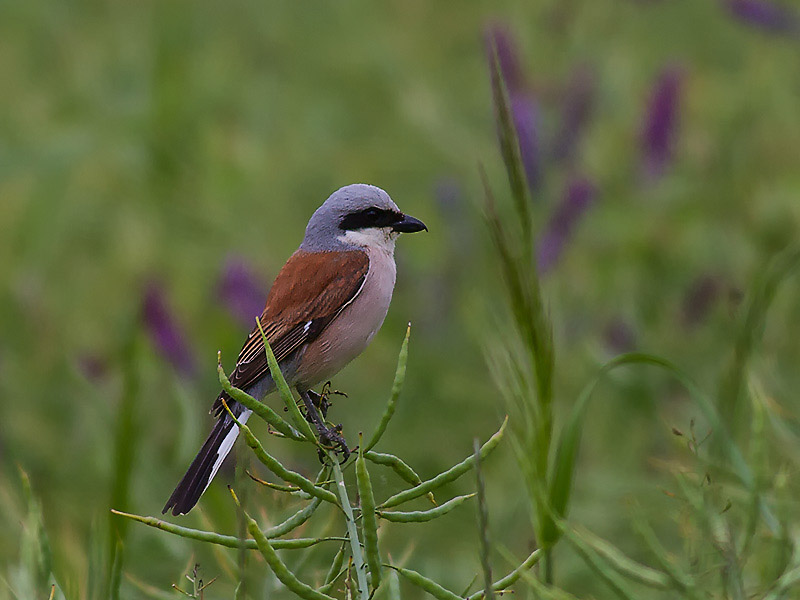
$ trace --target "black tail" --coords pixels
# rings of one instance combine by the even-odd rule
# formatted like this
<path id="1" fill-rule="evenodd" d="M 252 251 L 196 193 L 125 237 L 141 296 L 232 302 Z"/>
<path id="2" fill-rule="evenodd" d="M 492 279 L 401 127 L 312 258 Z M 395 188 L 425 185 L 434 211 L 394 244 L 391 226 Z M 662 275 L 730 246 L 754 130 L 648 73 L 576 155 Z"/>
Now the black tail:
<path id="1" fill-rule="evenodd" d="M 219 466 L 230 451 L 238 431 L 238 427 L 227 413 L 223 413 L 219 417 L 212 431 L 187 471 L 173 492 L 162 511 L 162 515 L 172 509 L 172 514 L 176 516 L 188 513 L 197 503 L 199 499 L 212 480 Z M 245 410 L 243 406 L 237 403 L 229 401 L 231 411 L 239 418 Z"/>

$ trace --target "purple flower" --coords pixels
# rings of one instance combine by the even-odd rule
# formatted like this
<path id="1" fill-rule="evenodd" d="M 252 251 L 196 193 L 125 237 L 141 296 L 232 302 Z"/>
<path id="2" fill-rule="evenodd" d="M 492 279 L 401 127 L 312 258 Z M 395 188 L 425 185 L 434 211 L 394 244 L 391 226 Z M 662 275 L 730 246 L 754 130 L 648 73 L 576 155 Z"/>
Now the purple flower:
<path id="1" fill-rule="evenodd" d="M 786 34 L 797 33 L 800 29 L 800 16 L 797 11 L 787 6 L 764 0 L 726 0 L 725 4 L 730 14 L 739 20 L 746 24 L 762 30 L 774 33 Z"/>
<path id="2" fill-rule="evenodd" d="M 582 66 L 574 71 L 567 86 L 561 102 L 563 107 L 561 121 L 559 128 L 552 145 L 552 156 L 557 160 L 571 161 L 575 154 L 577 146 L 589 120 L 594 105 L 595 83 L 594 74 L 588 67 Z"/>
<path id="3" fill-rule="evenodd" d="M 487 27 L 486 38 L 489 59 L 492 64 L 492 45 L 496 51 L 501 73 L 509 92 L 518 91 L 525 88 L 526 84 L 520 64 L 518 47 L 511 34 L 507 25 L 500 23 L 496 23 Z"/>
<path id="4" fill-rule="evenodd" d="M 680 70 L 675 67 L 668 67 L 661 72 L 652 90 L 642 130 L 642 152 L 645 172 L 648 177 L 655 178 L 663 174 L 672 158 L 677 130 L 679 112 L 680 92 L 682 76 Z"/>
<path id="5" fill-rule="evenodd" d="M 506 25 L 496 24 L 487 28 L 486 39 L 488 55 L 491 69 L 495 68 L 494 55 L 496 54 L 500 69 L 500 74 L 504 82 L 508 93 L 509 107 L 517 136 L 519 150 L 529 189 L 533 192 L 538 186 L 540 174 L 538 104 L 535 96 L 530 89 L 520 65 L 519 51 Z"/>
<path id="6" fill-rule="evenodd" d="M 556 207 L 546 228 L 542 233 L 537 246 L 537 264 L 541 275 L 545 274 L 557 263 L 578 222 L 595 198 L 596 190 L 593 184 L 585 178 L 579 178 L 572 181 L 568 186 L 563 197 Z"/>
<path id="7" fill-rule="evenodd" d="M 533 192 L 538 186 L 540 178 L 540 167 L 538 133 L 538 110 L 536 101 L 531 94 L 523 93 L 512 93 L 510 97 L 511 111 L 517 135 L 521 159 L 530 190 Z"/>
<path id="8" fill-rule="evenodd" d="M 231 315 L 248 330 L 253 327 L 255 318 L 262 313 L 266 298 L 265 286 L 261 283 L 249 263 L 240 257 L 229 257 L 223 267 L 217 289 L 218 297 Z"/>
<path id="9" fill-rule="evenodd" d="M 683 300 L 682 307 L 682 319 L 685 326 L 690 327 L 696 326 L 703 321 L 715 303 L 720 297 L 723 291 L 723 283 L 720 277 L 715 275 L 707 274 L 697 278 L 690 286 Z"/>
<path id="10" fill-rule="evenodd" d="M 78 357 L 76 366 L 86 379 L 90 381 L 98 381 L 104 379 L 108 373 L 108 365 L 105 359 L 98 355 L 86 353 Z"/>
<path id="11" fill-rule="evenodd" d="M 142 307 L 142 317 L 145 328 L 152 341 L 163 357 L 169 361 L 178 373 L 188 378 L 196 372 L 196 363 L 175 316 L 170 309 L 167 302 L 166 294 L 162 286 L 152 281 L 145 289 Z"/>
<path id="12" fill-rule="evenodd" d="M 633 351 L 636 347 L 636 337 L 635 332 L 629 322 L 620 317 L 615 317 L 608 322 L 605 327 L 603 333 L 604 342 L 608 349 L 616 353 L 620 353 Z"/>

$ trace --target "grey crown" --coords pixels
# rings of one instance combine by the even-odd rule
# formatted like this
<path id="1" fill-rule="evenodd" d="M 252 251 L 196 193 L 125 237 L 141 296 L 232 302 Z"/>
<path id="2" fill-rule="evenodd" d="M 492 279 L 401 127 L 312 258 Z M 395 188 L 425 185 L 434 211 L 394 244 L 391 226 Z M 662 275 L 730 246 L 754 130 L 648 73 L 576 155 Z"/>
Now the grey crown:
<path id="1" fill-rule="evenodd" d="M 310 219 L 305 232 L 305 237 L 299 249 L 310 252 L 315 252 L 348 249 L 352 247 L 339 239 L 343 232 L 339 227 L 339 223 L 346 215 L 361 210 L 372 207 L 400 212 L 397 206 L 386 192 L 380 188 L 366 184 L 352 184 L 343 187 L 331 194 L 327 199 L 314 213 Z"/>

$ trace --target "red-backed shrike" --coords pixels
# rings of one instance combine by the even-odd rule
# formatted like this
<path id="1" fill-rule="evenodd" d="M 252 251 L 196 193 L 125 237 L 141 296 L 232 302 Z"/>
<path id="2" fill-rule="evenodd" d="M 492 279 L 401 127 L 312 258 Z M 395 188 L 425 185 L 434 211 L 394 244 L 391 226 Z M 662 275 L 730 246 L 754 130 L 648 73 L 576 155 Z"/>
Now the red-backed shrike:
<path id="1" fill-rule="evenodd" d="M 316 413 L 309 393 L 312 387 L 329 379 L 363 351 L 381 327 L 388 310 L 395 282 L 396 268 L 394 258 L 395 242 L 400 233 L 428 230 L 422 222 L 401 212 L 385 191 L 367 184 L 353 184 L 335 191 L 310 218 L 302 244 L 280 271 L 270 291 L 260 322 L 285 378 L 299 393 L 322 438 L 347 448 L 337 431 L 326 429 Z M 221 404 L 224 399 L 240 423 L 245 423 L 252 411 L 232 400 L 223 390 L 211 410 L 218 417 L 214 428 L 186 473 L 166 503 L 163 512 L 171 510 L 173 515 L 185 514 L 194 506 L 210 483 L 235 442 L 239 429 Z M 231 384 L 257 398 L 261 398 L 277 389 L 268 368 L 265 350 L 260 332 L 255 327 L 246 340 L 230 378 Z"/>

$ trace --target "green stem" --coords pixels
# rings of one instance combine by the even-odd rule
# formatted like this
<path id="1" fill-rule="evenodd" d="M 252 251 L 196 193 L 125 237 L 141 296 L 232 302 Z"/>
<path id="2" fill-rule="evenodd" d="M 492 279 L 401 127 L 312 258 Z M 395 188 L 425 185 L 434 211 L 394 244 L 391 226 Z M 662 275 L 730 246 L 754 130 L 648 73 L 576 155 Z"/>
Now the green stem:
<path id="1" fill-rule="evenodd" d="M 354 566 L 356 571 L 357 581 L 361 600 L 369 600 L 369 591 L 366 578 L 366 568 L 355 520 L 345 485 L 342 471 L 336 457 L 332 457 L 333 472 L 341 505 L 345 515 L 349 539 Z"/>
<path id="2" fill-rule="evenodd" d="M 554 584 L 553 559 L 552 548 L 548 548 L 544 550 L 543 565 L 543 572 L 544 582 L 548 585 L 552 586 Z"/>

